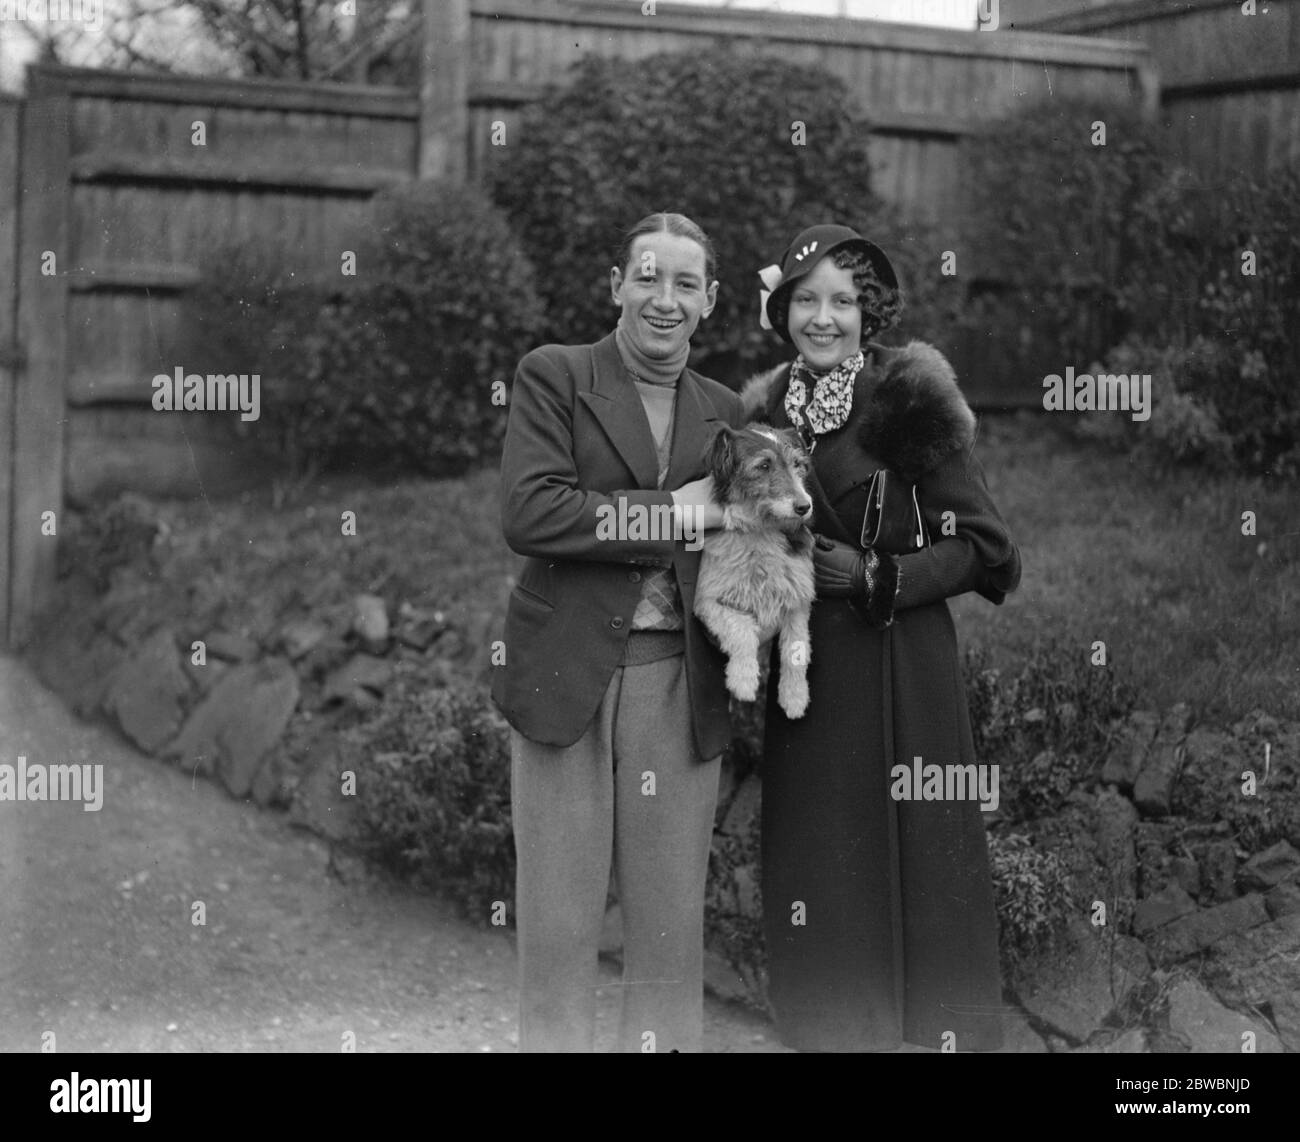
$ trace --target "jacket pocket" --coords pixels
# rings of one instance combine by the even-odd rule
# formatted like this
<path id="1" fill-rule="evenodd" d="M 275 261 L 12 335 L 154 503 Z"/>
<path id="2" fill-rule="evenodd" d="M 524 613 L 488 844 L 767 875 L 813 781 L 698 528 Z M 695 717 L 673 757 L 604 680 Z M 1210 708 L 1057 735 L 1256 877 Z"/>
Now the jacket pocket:
<path id="1" fill-rule="evenodd" d="M 554 611 L 554 604 L 537 594 L 523 587 L 516 585 L 511 592 L 513 598 L 526 606 L 549 613 Z"/>

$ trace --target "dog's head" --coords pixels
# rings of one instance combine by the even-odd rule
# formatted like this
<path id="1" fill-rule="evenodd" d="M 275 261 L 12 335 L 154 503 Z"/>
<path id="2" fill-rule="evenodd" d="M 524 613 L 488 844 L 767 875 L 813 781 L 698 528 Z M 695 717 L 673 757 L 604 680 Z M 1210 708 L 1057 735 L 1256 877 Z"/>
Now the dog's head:
<path id="1" fill-rule="evenodd" d="M 740 430 L 724 425 L 711 442 L 706 457 L 706 466 L 714 481 L 716 498 L 724 509 L 728 527 L 743 530 L 774 527 L 782 531 L 793 532 L 809 525 L 812 519 L 812 502 L 805 483 L 809 467 L 809 457 L 795 432 L 751 423 Z"/>

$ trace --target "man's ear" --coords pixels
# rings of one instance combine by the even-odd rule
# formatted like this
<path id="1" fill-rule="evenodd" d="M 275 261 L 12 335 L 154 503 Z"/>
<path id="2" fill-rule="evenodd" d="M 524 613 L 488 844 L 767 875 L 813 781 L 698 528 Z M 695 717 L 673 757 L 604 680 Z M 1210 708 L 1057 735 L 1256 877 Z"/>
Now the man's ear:
<path id="1" fill-rule="evenodd" d="M 719 282 L 716 280 L 708 284 L 706 291 L 706 302 L 702 312 L 702 317 L 708 317 L 715 308 L 719 286 Z"/>
<path id="2" fill-rule="evenodd" d="M 622 306 L 621 296 L 621 292 L 623 285 L 623 276 L 619 267 L 615 266 L 611 268 L 610 275 L 611 298 L 614 304 L 618 306 Z"/>

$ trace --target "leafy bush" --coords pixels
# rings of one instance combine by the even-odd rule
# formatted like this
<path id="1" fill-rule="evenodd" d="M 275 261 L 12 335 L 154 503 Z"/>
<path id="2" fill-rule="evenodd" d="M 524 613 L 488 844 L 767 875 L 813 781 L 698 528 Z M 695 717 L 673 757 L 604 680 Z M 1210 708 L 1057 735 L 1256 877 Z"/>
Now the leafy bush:
<path id="1" fill-rule="evenodd" d="M 972 190 L 965 225 L 972 263 L 985 289 L 979 309 L 963 320 L 989 322 L 1002 350 L 1026 373 L 1040 377 L 1092 359 L 1126 333 L 1124 284 L 1133 256 L 1133 236 L 1140 216 L 1137 202 L 1163 169 L 1152 127 L 1129 108 L 1053 99 L 997 121 L 971 142 L 968 184 Z M 1105 123 L 1106 145 L 1093 145 L 1094 122 Z"/>
<path id="2" fill-rule="evenodd" d="M 206 350 L 226 343 L 222 360 L 255 359 L 272 382 L 264 418 L 291 470 L 360 463 L 451 476 L 498 455 L 505 428 L 509 386 L 516 363 L 535 342 L 541 318 L 530 264 L 520 252 L 503 217 L 473 189 L 421 181 L 380 193 L 368 204 L 354 276 L 302 281 L 267 256 L 244 251 L 221 251 L 210 260 L 195 299 L 197 333 Z"/>
<path id="3" fill-rule="evenodd" d="M 1125 109 L 1051 100 L 1000 121 L 976 139 L 971 149 L 971 202 L 964 225 L 978 282 L 970 304 L 959 318 L 963 329 L 984 337 L 989 354 L 1024 376 L 1038 378 L 1109 355 L 1104 371 L 1151 373 L 1156 409 L 1148 422 L 1087 426 L 1084 431 L 1111 439 L 1156 464 L 1233 462 L 1253 472 L 1272 470 L 1283 477 L 1300 471 L 1300 392 L 1294 384 L 1300 363 L 1300 165 L 1212 180 L 1182 169 L 1160 151 L 1158 128 Z M 1094 122 L 1106 125 L 1106 145 L 1092 144 Z"/>
<path id="4" fill-rule="evenodd" d="M 609 295 L 609 272 L 624 231 L 646 214 L 662 210 L 683 212 L 700 224 L 718 249 L 720 289 L 716 311 L 701 324 L 694 340 L 701 368 L 712 368 L 725 359 L 748 366 L 771 357 L 781 346 L 757 325 L 758 269 L 779 259 L 786 245 L 803 227 L 830 219 L 855 227 L 894 253 L 890 237 L 875 228 L 881 209 L 871 190 L 867 132 L 845 84 L 822 69 L 722 47 L 695 52 L 662 54 L 636 61 L 586 57 L 575 65 L 568 86 L 554 90 L 527 111 L 516 142 L 501 150 L 489 178 L 493 199 L 507 211 L 527 253 L 542 272 L 538 285 L 546 307 L 546 336 L 566 343 L 596 340 L 609 332 L 617 318 Z M 793 143 L 796 121 L 806 125 L 806 146 Z"/>
<path id="5" fill-rule="evenodd" d="M 1012 979 L 1053 947 L 1062 934 L 1072 906 L 1072 886 L 1067 867 L 1056 853 L 1034 847 L 1030 837 L 1013 833 L 989 836 L 989 851 L 996 909 L 999 923 L 999 949 L 1005 973 Z"/>
<path id="6" fill-rule="evenodd" d="M 404 674 L 390 686 L 374 719 L 346 734 L 368 757 L 358 782 L 358 817 L 364 847 L 374 859 L 415 883 L 434 888 L 461 904 L 469 915 L 486 921 L 496 901 L 507 901 L 508 914 L 513 914 L 515 860 L 509 798 L 510 755 L 508 726 L 481 690 L 468 687 L 432 689 L 417 674 Z"/>
<path id="7" fill-rule="evenodd" d="M 1136 690 L 1111 666 L 1091 666 L 1087 645 L 1063 639 L 1036 645 L 1018 676 L 1008 679 L 989 667 L 986 652 L 968 647 L 965 660 L 967 696 L 977 760 L 1000 766 L 1001 812 L 1010 820 L 1028 820 L 1051 812 L 1062 804 L 1070 791 L 1101 767 L 1109 746 L 1112 727 L 1136 707 Z"/>

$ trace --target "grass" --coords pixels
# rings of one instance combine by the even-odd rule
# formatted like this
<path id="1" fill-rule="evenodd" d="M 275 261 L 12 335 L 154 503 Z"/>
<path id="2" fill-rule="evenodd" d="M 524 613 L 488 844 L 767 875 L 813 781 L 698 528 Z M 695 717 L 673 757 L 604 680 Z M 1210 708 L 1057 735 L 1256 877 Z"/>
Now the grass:
<path id="1" fill-rule="evenodd" d="M 1064 638 L 1087 660 L 1095 640 L 1105 641 L 1109 664 L 1136 686 L 1145 703 L 1162 708 L 1183 700 L 1204 720 L 1230 723 L 1261 707 L 1280 717 L 1300 718 L 1300 574 L 1300 532 L 1295 532 L 1294 490 L 1245 479 L 1209 479 L 1192 472 L 1153 477 L 1120 455 L 1070 438 L 1062 422 L 1034 413 L 984 418 L 977 450 L 996 501 L 1020 543 L 1024 567 L 1022 586 L 1000 609 L 971 594 L 952 602 L 962 644 L 982 644 L 996 666 L 1015 671 L 1039 644 Z M 341 476 L 318 482 L 274 510 L 269 492 L 222 502 L 169 503 L 166 510 L 176 544 L 164 578 L 189 583 L 192 598 L 224 598 L 227 621 L 234 615 L 249 634 L 259 635 L 288 590 L 317 595 L 316 605 L 342 607 L 360 590 L 383 594 L 393 612 L 401 602 L 444 610 L 454 622 L 476 613 L 503 615 L 509 580 L 519 564 L 499 535 L 497 473 L 482 470 L 462 480 L 407 480 L 382 484 Z M 1256 512 L 1258 536 L 1241 535 L 1241 512 Z M 356 537 L 341 535 L 342 512 L 356 512 Z"/>
<path id="2" fill-rule="evenodd" d="M 1021 587 L 1000 609 L 971 594 L 952 605 L 962 640 L 985 644 L 998 666 L 1017 666 L 1035 643 L 1057 635 L 1075 643 L 1086 659 L 1095 640 L 1105 641 L 1109 665 L 1125 674 L 1147 701 L 1161 708 L 1184 700 L 1202 720 L 1232 722 L 1261 707 L 1280 717 L 1300 718 L 1300 531 L 1295 531 L 1294 489 L 1241 478 L 1214 479 L 1187 471 L 1157 476 L 1141 470 L 1124 456 L 1070 438 L 1063 425 L 1040 414 L 1020 414 L 1014 418 L 986 418 L 977 449 L 995 499 L 1019 541 L 1024 569 Z M 1242 511 L 1255 511 L 1258 535 L 1242 536 Z"/>

